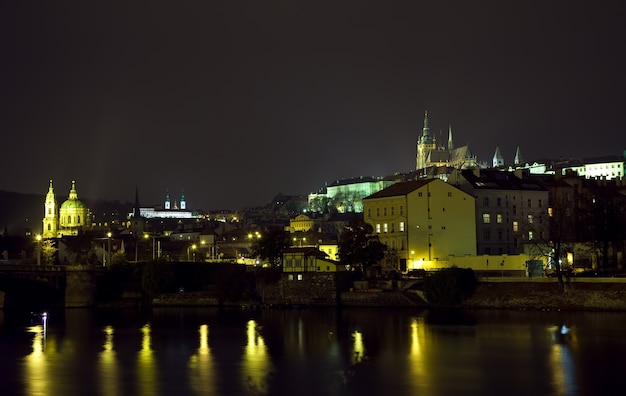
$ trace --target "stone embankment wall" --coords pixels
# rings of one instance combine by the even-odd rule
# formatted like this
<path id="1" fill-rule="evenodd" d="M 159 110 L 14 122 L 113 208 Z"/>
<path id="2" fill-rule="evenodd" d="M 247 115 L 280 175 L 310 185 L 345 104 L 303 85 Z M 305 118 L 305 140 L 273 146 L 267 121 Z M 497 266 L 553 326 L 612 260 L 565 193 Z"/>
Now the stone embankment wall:
<path id="1" fill-rule="evenodd" d="M 292 278 L 285 274 L 277 283 L 267 285 L 257 284 L 257 292 L 261 297 L 263 304 L 282 304 L 305 305 L 321 305 L 332 306 L 337 305 L 337 280 L 335 274 L 331 273 L 303 273 L 302 280 L 298 280 L 296 274 L 292 275 Z"/>

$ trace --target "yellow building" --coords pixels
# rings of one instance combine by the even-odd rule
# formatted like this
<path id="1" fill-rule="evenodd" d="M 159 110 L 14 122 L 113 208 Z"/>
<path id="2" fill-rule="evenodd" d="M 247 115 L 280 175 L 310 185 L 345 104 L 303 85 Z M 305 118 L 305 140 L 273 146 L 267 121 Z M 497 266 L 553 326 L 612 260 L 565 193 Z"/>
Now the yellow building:
<path id="1" fill-rule="evenodd" d="M 330 259 L 325 253 L 314 247 L 292 247 L 283 250 L 283 272 L 332 272 L 345 271 L 345 266 L 341 265 L 336 261 Z"/>
<path id="2" fill-rule="evenodd" d="M 306 232 L 312 229 L 314 224 L 313 220 L 307 216 L 303 214 L 299 214 L 299 215 L 292 219 L 290 219 L 290 230 L 297 232 Z"/>
<path id="3" fill-rule="evenodd" d="M 44 238 L 58 238 L 64 236 L 78 235 L 79 230 L 90 224 L 90 215 L 89 210 L 84 203 L 78 199 L 75 181 L 72 181 L 68 199 L 61 204 L 60 208 L 57 208 L 57 203 L 53 188 L 52 180 L 50 180 L 49 188 L 44 205 L 43 232 L 42 234 Z"/>
<path id="4" fill-rule="evenodd" d="M 476 255 L 475 216 L 475 205 L 473 197 L 459 189 L 438 179 L 425 179 L 414 181 L 396 183 L 364 199 L 364 220 L 371 225 L 380 239 L 397 257 L 397 267 L 402 271 L 415 268 L 429 268 L 434 261 L 447 260 L 450 255 L 455 256 Z"/>

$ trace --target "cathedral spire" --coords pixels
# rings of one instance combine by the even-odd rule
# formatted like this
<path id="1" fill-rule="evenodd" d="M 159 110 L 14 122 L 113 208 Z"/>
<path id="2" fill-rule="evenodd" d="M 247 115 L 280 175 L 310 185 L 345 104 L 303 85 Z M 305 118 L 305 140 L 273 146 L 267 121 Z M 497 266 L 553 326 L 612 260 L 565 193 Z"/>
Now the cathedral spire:
<path id="1" fill-rule="evenodd" d="M 504 166 L 504 161 L 503 157 L 499 148 L 499 146 L 497 146 L 493 157 L 493 162 L 492 164 L 494 168 Z"/>
<path id="2" fill-rule="evenodd" d="M 425 113 L 423 127 L 422 132 L 422 136 L 426 137 L 430 135 L 429 132 L 428 114 L 426 110 Z"/>
<path id="3" fill-rule="evenodd" d="M 516 152 L 514 160 L 514 164 L 523 164 L 524 162 L 519 146 L 518 146 L 516 150 Z"/>
<path id="4" fill-rule="evenodd" d="M 454 148 L 452 135 L 452 131 L 451 124 L 449 124 L 448 139 L 448 145 L 447 149 L 449 150 L 453 150 Z"/>

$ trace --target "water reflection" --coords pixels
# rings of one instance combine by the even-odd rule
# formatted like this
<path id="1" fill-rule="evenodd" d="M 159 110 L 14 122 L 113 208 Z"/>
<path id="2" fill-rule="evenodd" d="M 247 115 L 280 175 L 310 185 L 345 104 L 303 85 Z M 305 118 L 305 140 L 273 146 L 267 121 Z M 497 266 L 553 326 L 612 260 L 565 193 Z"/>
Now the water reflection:
<path id="1" fill-rule="evenodd" d="M 424 349 L 425 349 L 425 329 L 424 318 L 420 317 L 411 319 L 410 328 L 409 355 L 408 360 L 409 378 L 419 381 L 424 381 L 426 377 L 425 367 L 426 365 Z"/>
<path id="2" fill-rule="evenodd" d="M 351 333 L 353 342 L 352 343 L 351 364 L 353 365 L 362 362 L 365 358 L 365 346 L 363 340 L 363 335 L 360 331 L 356 330 Z"/>
<path id="3" fill-rule="evenodd" d="M 26 329 L 29 333 L 33 333 L 32 346 L 32 351 L 25 359 L 25 364 L 24 377 L 27 388 L 27 394 L 32 395 L 47 395 L 49 386 L 48 381 L 49 377 L 48 370 L 48 362 L 45 354 L 45 350 L 47 334 L 47 318 L 43 318 L 42 324 L 32 326 Z"/>
<path id="4" fill-rule="evenodd" d="M 100 371 L 100 387 L 103 395 L 118 395 L 119 393 L 118 387 L 119 377 L 118 361 L 114 347 L 114 330 L 112 326 L 106 326 L 104 330 L 105 338 L 103 346 L 103 350 L 99 353 L 99 359 L 98 359 Z"/>
<path id="5" fill-rule="evenodd" d="M 199 347 L 195 354 L 191 356 L 188 364 L 189 372 L 189 379 L 191 388 L 198 394 L 214 395 L 218 393 L 215 388 L 215 371 L 213 359 L 209 345 L 209 326 L 203 323 L 199 328 Z"/>
<path id="6" fill-rule="evenodd" d="M 149 396 L 156 395 L 156 371 L 154 355 L 151 345 L 151 328 L 149 324 L 145 324 L 141 329 L 142 336 L 141 349 L 138 353 L 137 360 L 137 370 L 138 368 L 137 382 L 139 389 L 139 394 Z"/>
<path id="7" fill-rule="evenodd" d="M 271 365 L 264 339 L 259 332 L 260 327 L 254 319 L 247 322 L 247 342 L 244 353 L 242 365 L 244 378 L 244 383 L 250 392 L 257 394 L 267 394 L 269 377 L 271 370 Z"/>
<path id="8" fill-rule="evenodd" d="M 550 329 L 552 342 L 549 358 L 552 378 L 552 382 L 555 387 L 556 394 L 561 395 L 570 395 L 576 393 L 575 376 L 575 364 L 572 355 L 571 346 L 575 344 L 576 340 L 575 335 L 570 328 L 564 325 L 560 325 Z"/>

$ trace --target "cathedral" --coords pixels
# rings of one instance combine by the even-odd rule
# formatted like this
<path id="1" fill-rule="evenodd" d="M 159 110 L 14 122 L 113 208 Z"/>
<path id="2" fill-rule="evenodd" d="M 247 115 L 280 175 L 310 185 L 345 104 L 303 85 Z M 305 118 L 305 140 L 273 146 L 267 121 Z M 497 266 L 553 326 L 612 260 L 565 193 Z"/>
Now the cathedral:
<path id="1" fill-rule="evenodd" d="M 449 127 L 447 145 L 437 145 L 437 141 L 435 136 L 431 135 L 428 120 L 428 113 L 425 112 L 424 122 L 421 134 L 418 138 L 417 146 L 416 165 L 416 170 L 425 170 L 432 167 L 448 167 L 462 169 L 474 167 L 478 164 L 476 157 L 472 155 L 467 145 L 461 147 L 455 148 L 453 142 L 451 125 Z"/>
<path id="2" fill-rule="evenodd" d="M 89 218 L 89 209 L 78 198 L 75 181 L 72 181 L 68 199 L 62 203 L 60 207 L 58 206 L 53 187 L 52 179 L 50 182 L 44 205 L 43 232 L 42 234 L 43 238 L 59 238 L 65 236 L 71 236 L 78 235 L 79 230 L 88 224 Z"/>

